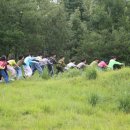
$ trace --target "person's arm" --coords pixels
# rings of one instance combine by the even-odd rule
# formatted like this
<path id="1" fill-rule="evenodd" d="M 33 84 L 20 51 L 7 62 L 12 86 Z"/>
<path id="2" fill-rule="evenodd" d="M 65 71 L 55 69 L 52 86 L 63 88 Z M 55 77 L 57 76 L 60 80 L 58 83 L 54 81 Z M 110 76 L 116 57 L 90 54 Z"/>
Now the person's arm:
<path id="1" fill-rule="evenodd" d="M 5 69 L 5 66 L 0 66 L 0 69 L 3 69 L 1 70 Z"/>
<path id="2" fill-rule="evenodd" d="M 48 58 L 47 60 L 47 64 L 53 65 L 51 64 L 53 64 Z"/>
<path id="3" fill-rule="evenodd" d="M 34 60 L 31 60 L 30 63 L 40 63 Z"/>
<path id="4" fill-rule="evenodd" d="M 115 61 L 114 64 L 121 65 L 122 65 L 124 64 L 117 61 Z"/>
<path id="5" fill-rule="evenodd" d="M 19 67 L 14 59 L 13 63 L 14 67 L 18 67 L 19 69 Z"/>

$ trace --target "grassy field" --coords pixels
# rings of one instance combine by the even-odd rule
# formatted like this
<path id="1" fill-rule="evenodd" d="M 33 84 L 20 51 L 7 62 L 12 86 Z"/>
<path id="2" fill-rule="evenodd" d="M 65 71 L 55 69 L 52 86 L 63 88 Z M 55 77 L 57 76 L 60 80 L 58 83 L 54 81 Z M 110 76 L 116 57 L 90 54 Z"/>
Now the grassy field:
<path id="1" fill-rule="evenodd" d="M 112 72 L 98 72 L 98 77 L 94 80 L 88 80 L 86 74 L 80 76 L 80 74 L 76 72 L 69 74 L 64 74 L 64 76 L 61 75 L 48 80 L 45 80 L 35 76 L 30 79 L 18 81 L 8 84 L 0 84 L 0 130 L 130 130 L 130 69 L 126 68 L 121 70 Z M 73 75 L 78 74 L 75 76 Z"/>

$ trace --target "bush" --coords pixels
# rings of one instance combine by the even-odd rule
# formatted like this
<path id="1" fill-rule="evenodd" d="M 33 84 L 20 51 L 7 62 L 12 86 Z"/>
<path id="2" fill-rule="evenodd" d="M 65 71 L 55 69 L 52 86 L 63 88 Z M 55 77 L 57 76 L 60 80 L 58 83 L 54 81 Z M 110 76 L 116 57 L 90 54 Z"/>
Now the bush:
<path id="1" fill-rule="evenodd" d="M 68 69 L 67 76 L 69 77 L 73 77 L 80 76 L 81 75 L 81 71 L 77 69 L 70 69 L 69 71 Z"/>
<path id="2" fill-rule="evenodd" d="M 70 69 L 66 71 L 63 73 L 62 72 L 62 76 L 61 74 L 60 77 L 71 78 L 79 76 L 83 73 L 78 69 L 72 68 L 74 69 Z M 59 75 L 59 74 L 58 73 L 58 75 Z"/>
<path id="3" fill-rule="evenodd" d="M 48 74 L 48 70 L 46 66 L 43 70 L 43 73 L 42 78 L 46 80 L 50 79 L 50 75 Z"/>
<path id="4" fill-rule="evenodd" d="M 87 68 L 85 71 L 85 75 L 88 80 L 93 80 L 97 78 L 97 71 L 93 68 Z"/>
<path id="5" fill-rule="evenodd" d="M 96 106 L 99 100 L 99 96 L 96 94 L 91 94 L 91 95 L 88 101 L 89 101 L 89 102 L 92 106 Z"/>
<path id="6" fill-rule="evenodd" d="M 121 111 L 128 113 L 130 112 L 130 96 L 126 96 L 120 99 L 119 100 L 119 107 L 118 105 L 119 110 L 123 110 Z"/>

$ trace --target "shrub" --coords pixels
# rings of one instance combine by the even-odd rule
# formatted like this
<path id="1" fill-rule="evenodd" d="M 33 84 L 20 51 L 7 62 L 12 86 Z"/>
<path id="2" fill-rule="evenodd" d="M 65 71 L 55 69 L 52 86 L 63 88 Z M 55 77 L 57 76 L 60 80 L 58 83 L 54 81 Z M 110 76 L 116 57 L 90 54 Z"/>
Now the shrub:
<path id="1" fill-rule="evenodd" d="M 76 69 L 70 69 L 69 71 L 68 69 L 67 76 L 70 77 L 75 77 L 81 75 L 81 74 L 80 70 Z"/>
<path id="2" fill-rule="evenodd" d="M 89 101 L 89 102 L 92 106 L 96 106 L 99 100 L 99 96 L 96 94 L 91 94 L 91 95 L 88 101 Z"/>
<path id="3" fill-rule="evenodd" d="M 85 75 L 88 80 L 93 80 L 97 78 L 97 71 L 93 68 L 87 68 L 85 71 Z"/>
<path id="4" fill-rule="evenodd" d="M 83 73 L 78 69 L 72 68 L 74 69 L 70 69 L 66 71 L 60 75 L 58 73 L 58 76 L 67 78 L 71 78 L 79 76 Z"/>
<path id="5" fill-rule="evenodd" d="M 50 77 L 48 73 L 48 70 L 46 66 L 43 70 L 43 73 L 42 78 L 48 80 Z"/>
<path id="6" fill-rule="evenodd" d="M 121 111 L 128 113 L 130 112 L 130 96 L 126 96 L 120 99 L 119 100 L 119 107 L 118 105 L 119 110 L 123 110 Z"/>

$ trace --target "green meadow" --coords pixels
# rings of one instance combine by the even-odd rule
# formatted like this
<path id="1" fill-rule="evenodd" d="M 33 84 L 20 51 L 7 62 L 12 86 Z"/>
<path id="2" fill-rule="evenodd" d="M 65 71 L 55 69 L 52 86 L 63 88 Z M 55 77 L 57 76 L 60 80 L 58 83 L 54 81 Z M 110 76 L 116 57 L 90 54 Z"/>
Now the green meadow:
<path id="1" fill-rule="evenodd" d="M 13 82 L 9 84 L 0 84 L 0 130 L 130 130 L 130 68 L 126 68 L 117 71 L 103 72 L 97 72 L 97 74 L 93 71 L 86 72 L 87 70 L 83 73 L 77 71 L 72 71 L 49 79 L 45 78 L 46 77 L 41 78 L 36 75 L 29 79 L 18 81 Z"/>

